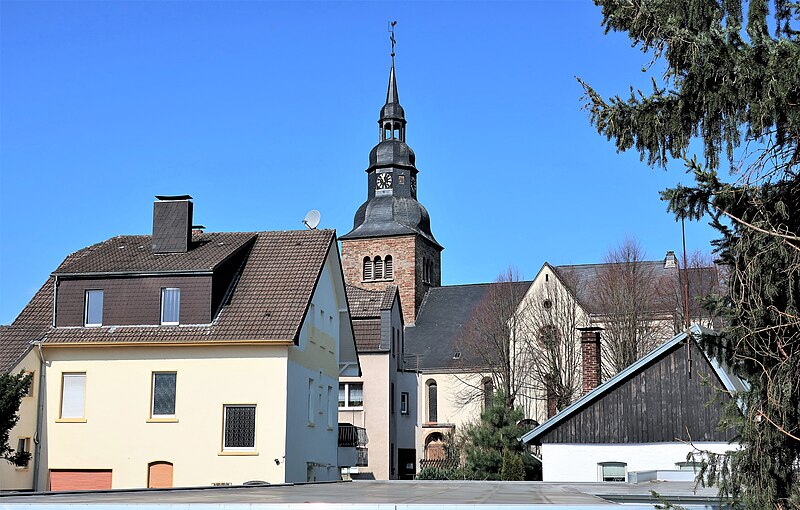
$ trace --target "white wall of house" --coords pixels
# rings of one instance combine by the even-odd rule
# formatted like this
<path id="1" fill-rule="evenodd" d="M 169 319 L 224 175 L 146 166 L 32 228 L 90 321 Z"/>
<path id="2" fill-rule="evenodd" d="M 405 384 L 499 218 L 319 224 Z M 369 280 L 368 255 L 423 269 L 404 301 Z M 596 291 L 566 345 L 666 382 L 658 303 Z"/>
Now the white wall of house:
<path id="1" fill-rule="evenodd" d="M 628 444 L 542 444 L 541 451 L 543 466 L 543 482 L 599 482 L 598 464 L 605 462 L 623 462 L 627 464 L 627 472 L 649 470 L 674 470 L 678 462 L 686 462 L 688 453 L 695 451 L 691 444 L 671 443 Z M 720 453 L 733 449 L 735 446 L 722 442 L 706 442 L 693 444 L 697 449 Z"/>
<path id="2" fill-rule="evenodd" d="M 341 311 L 348 309 L 336 249 L 331 249 L 313 295 L 304 324 L 301 329 L 299 345 L 290 348 L 287 375 L 287 385 L 280 389 L 287 394 L 285 449 L 285 458 L 286 482 L 296 482 L 336 480 L 340 478 L 337 463 L 338 429 L 337 408 L 338 396 Z M 277 456 L 269 458 L 274 462 Z"/>
<path id="3" fill-rule="evenodd" d="M 19 413 L 19 420 L 9 433 L 9 446 L 16 451 L 20 439 L 24 439 L 32 455 L 33 455 L 38 401 L 38 393 L 40 385 L 40 366 L 38 354 L 34 348 L 25 355 L 16 366 L 8 372 L 16 374 L 22 371 L 33 374 L 33 379 L 29 391 L 30 396 L 26 396 L 21 399 Z M 34 463 L 32 458 L 26 467 L 18 467 L 0 459 L 0 490 L 31 490 L 33 486 Z"/>

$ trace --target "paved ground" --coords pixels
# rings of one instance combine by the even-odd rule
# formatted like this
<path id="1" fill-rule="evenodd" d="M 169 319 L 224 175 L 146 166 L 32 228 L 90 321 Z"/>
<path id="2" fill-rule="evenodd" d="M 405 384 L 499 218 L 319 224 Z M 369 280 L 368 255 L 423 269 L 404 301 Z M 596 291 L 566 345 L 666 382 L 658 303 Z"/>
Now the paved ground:
<path id="1" fill-rule="evenodd" d="M 25 495 L 3 495 L 0 499 L 0 509 L 43 504 L 50 506 L 75 505 L 95 505 L 110 506 L 134 504 L 147 506 L 158 505 L 210 504 L 217 505 L 251 505 L 259 507 L 289 509 L 308 503 L 327 508 L 374 508 L 423 507 L 445 505 L 453 507 L 498 506 L 567 505 L 574 509 L 611 508 L 619 504 L 611 500 L 636 504 L 633 508 L 653 508 L 651 504 L 643 505 L 652 490 L 690 504 L 712 497 L 716 491 L 705 489 L 698 494 L 693 494 L 693 484 L 685 482 L 650 482 L 639 484 L 563 484 L 535 482 L 409 481 L 357 481 L 351 482 L 281 485 L 257 487 L 220 487 L 200 489 L 189 489 L 55 493 L 45 493 Z"/>

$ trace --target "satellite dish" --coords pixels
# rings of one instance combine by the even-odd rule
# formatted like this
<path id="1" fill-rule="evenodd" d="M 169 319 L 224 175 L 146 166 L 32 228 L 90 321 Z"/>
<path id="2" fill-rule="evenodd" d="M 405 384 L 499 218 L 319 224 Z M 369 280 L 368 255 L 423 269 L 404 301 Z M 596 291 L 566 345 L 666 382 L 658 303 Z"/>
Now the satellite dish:
<path id="1" fill-rule="evenodd" d="M 310 210 L 306 215 L 303 221 L 307 228 L 314 230 L 319 225 L 320 219 L 320 212 L 317 210 Z"/>

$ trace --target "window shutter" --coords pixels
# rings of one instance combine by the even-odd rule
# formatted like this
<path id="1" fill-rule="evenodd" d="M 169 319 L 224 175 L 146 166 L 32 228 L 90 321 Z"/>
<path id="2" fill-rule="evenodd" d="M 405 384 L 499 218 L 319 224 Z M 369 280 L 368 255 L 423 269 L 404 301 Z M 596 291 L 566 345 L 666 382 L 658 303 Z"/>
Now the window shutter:
<path id="1" fill-rule="evenodd" d="M 373 265 L 371 260 L 366 256 L 363 263 L 363 280 L 369 280 L 373 279 Z"/>
<path id="2" fill-rule="evenodd" d="M 380 257 L 376 257 L 374 261 L 374 278 L 377 280 L 383 279 L 383 262 Z"/>
<path id="3" fill-rule="evenodd" d="M 392 279 L 393 277 L 393 260 L 391 256 L 386 256 L 384 265 L 385 277 L 387 279 Z"/>
<path id="4" fill-rule="evenodd" d="M 61 418 L 83 418 L 85 405 L 85 373 L 75 373 L 71 374 L 62 374 L 62 395 Z"/>

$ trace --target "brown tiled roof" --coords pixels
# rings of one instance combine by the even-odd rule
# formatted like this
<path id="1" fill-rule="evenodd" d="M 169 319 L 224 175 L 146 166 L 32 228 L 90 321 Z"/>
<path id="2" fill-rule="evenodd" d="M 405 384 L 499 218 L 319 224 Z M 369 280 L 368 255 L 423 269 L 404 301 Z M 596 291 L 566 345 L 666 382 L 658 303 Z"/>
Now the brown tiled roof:
<path id="1" fill-rule="evenodd" d="M 191 249 L 185 253 L 154 254 L 152 250 L 152 241 L 150 235 L 128 236 L 117 236 L 75 252 L 53 272 L 58 275 L 96 273 L 172 273 L 186 271 L 210 271 L 253 238 L 255 233 L 237 232 L 235 233 L 207 233 L 193 234 Z"/>
<path id="2" fill-rule="evenodd" d="M 36 330 L 46 334 L 45 343 L 91 343 L 100 342 L 129 343 L 158 342 L 271 341 L 293 341 L 298 334 L 314 289 L 335 238 L 334 230 L 304 230 L 300 231 L 264 232 L 241 234 L 203 234 L 215 239 L 255 239 L 239 280 L 229 302 L 211 325 L 163 326 L 120 326 L 51 328 L 52 312 L 52 277 L 42 288 L 9 329 L 15 334 L 9 336 L 9 331 L 0 331 L 0 362 L 12 358 L 13 352 L 25 353 L 18 344 L 42 337 Z M 62 266 L 73 267 L 71 263 L 86 256 L 85 249 L 68 256 Z M 174 267 L 188 268 L 193 262 L 183 264 L 176 260 Z M 150 236 L 141 236 L 148 244 Z M 18 339 L 19 334 L 25 337 L 24 341 Z"/>
<path id="3" fill-rule="evenodd" d="M 0 326 L 0 373 L 4 373 L 12 368 L 28 350 L 32 341 L 41 339 L 50 328 L 52 321 L 53 277 L 50 277 L 35 295 L 11 325 Z"/>
<path id="4" fill-rule="evenodd" d="M 350 285 L 347 285 L 346 289 L 351 316 L 353 318 L 379 317 L 381 310 L 387 310 L 392 308 L 397 292 L 397 285 L 389 284 L 386 289 L 377 291 L 364 289 Z"/>
<path id="5" fill-rule="evenodd" d="M 358 352 L 375 351 L 380 351 L 381 335 L 381 319 L 361 319 L 359 320 L 353 320 L 353 328 L 355 336 L 356 346 Z"/>

